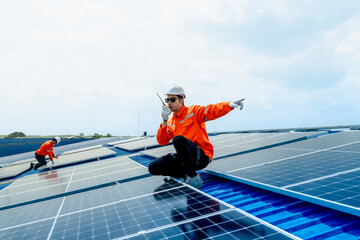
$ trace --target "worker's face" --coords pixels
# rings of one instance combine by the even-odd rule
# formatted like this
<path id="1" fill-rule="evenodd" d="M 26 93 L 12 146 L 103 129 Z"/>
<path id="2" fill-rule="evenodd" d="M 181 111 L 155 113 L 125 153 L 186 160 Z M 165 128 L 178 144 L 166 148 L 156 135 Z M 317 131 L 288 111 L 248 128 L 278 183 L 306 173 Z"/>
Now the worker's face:
<path id="1" fill-rule="evenodd" d="M 167 95 L 167 99 L 169 99 L 169 102 L 168 100 L 167 104 L 171 111 L 176 113 L 177 112 L 180 110 L 184 102 L 184 99 L 179 99 L 178 96 L 174 95 Z M 174 101 L 174 102 L 172 101 L 173 99 Z"/>
<path id="2" fill-rule="evenodd" d="M 53 140 L 52 141 L 52 142 L 54 145 L 57 144 L 57 141 Z"/>

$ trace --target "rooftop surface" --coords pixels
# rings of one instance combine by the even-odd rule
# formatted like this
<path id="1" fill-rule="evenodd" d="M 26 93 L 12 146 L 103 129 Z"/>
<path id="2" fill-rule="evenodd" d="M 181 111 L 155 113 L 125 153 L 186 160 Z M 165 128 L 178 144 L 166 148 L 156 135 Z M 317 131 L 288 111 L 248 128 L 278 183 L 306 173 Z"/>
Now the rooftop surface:
<path id="1" fill-rule="evenodd" d="M 61 155 L 55 165 L 41 168 L 35 171 L 29 171 L 29 162 L 35 162 L 32 152 L 0 158 L 1 167 L 0 218 L 8 220 L 0 222 L 0 239 L 7 239 L 265 239 L 360 239 L 360 131 L 354 130 L 337 131 L 251 133 L 224 133 L 209 137 L 215 148 L 214 161 L 200 173 L 205 185 L 200 191 L 176 179 L 169 180 L 159 176 L 150 176 L 147 170 L 148 164 L 157 157 L 173 151 L 172 145 L 161 147 L 157 144 L 154 137 L 138 137 L 131 139 L 114 138 L 91 140 L 54 148 L 54 152 Z"/>

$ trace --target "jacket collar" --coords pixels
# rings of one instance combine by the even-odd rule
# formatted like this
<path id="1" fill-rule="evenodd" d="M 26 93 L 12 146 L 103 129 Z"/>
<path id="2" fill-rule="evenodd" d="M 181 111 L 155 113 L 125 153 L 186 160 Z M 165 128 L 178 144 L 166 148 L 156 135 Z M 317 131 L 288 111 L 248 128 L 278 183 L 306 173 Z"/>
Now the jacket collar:
<path id="1" fill-rule="evenodd" d="M 182 115 L 183 113 L 187 108 L 184 104 L 182 107 L 182 108 L 174 115 L 178 117 Z"/>

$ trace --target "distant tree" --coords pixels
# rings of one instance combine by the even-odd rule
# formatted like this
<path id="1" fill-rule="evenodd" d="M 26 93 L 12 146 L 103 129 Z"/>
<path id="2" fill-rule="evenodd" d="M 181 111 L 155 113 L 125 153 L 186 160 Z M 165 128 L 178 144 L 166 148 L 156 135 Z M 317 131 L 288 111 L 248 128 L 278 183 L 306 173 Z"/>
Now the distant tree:
<path id="1" fill-rule="evenodd" d="M 14 132 L 6 136 L 5 138 L 13 138 L 26 137 L 26 136 L 23 132 L 19 132 L 17 131 L 15 132 Z"/>
<path id="2" fill-rule="evenodd" d="M 80 133 L 79 136 L 84 137 L 84 133 Z"/>
<path id="3" fill-rule="evenodd" d="M 109 133 L 107 133 L 106 137 L 111 137 L 113 136 Z"/>
<path id="4" fill-rule="evenodd" d="M 94 138 L 101 138 L 103 136 L 97 133 L 93 133 L 95 134 L 91 137 Z"/>

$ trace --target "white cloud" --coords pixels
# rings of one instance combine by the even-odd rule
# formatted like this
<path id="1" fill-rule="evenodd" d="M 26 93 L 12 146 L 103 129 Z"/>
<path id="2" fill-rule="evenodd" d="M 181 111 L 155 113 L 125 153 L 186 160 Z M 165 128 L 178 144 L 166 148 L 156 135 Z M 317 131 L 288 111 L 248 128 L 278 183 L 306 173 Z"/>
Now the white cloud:
<path id="1" fill-rule="evenodd" d="M 155 93 L 163 94 L 172 83 L 182 85 L 187 92 L 187 104 L 206 104 L 246 97 L 244 112 L 237 112 L 209 124 L 209 131 L 260 128 L 291 127 L 332 123 L 349 123 L 360 117 L 355 113 L 351 118 L 352 103 L 358 101 L 360 48 L 359 43 L 359 14 L 350 9 L 351 3 L 346 4 L 308 1 L 304 2 L 271 1 L 206 1 L 141 1 L 129 2 L 107 1 L 24 1 L 20 4 L 11 2 L 5 4 L 0 11 L 0 21 L 4 24 L 0 30 L 0 112 L 8 114 L 0 128 L 0 134 L 18 130 L 34 134 L 94 132 L 124 135 L 141 133 L 145 129 L 151 134 L 156 132 L 159 122 L 160 103 Z M 334 114 L 332 105 L 337 106 L 345 114 Z"/>

